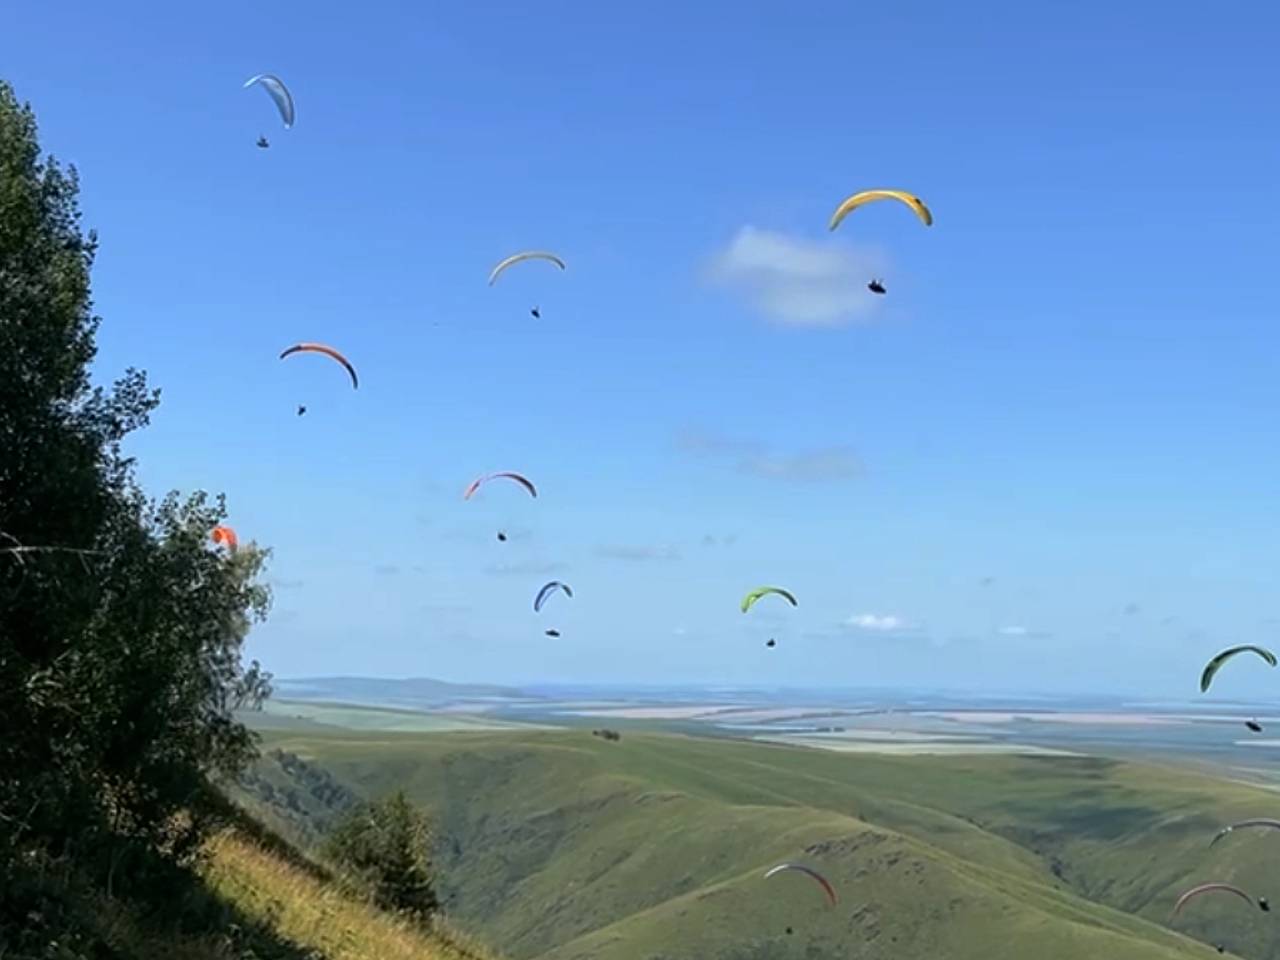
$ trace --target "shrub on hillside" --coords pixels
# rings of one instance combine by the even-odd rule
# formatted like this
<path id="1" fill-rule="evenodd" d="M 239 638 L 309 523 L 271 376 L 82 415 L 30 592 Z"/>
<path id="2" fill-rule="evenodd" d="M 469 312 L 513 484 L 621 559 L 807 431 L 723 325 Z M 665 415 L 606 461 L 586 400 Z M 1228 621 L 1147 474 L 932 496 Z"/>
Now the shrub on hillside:
<path id="1" fill-rule="evenodd" d="M 382 800 L 353 809 L 336 827 L 325 844 L 325 855 L 371 894 L 376 903 L 386 909 L 412 914 L 421 919 L 430 918 L 439 908 L 430 856 L 432 829 L 428 817 L 409 802 L 401 790 Z"/>

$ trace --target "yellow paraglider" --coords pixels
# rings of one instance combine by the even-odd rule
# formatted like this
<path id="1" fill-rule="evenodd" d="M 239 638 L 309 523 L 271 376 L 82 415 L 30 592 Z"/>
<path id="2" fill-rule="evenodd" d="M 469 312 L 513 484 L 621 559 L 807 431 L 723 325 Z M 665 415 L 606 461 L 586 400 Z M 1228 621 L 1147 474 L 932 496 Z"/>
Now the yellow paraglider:
<path id="1" fill-rule="evenodd" d="M 926 205 L 917 197 L 904 191 L 887 189 L 873 189 L 857 193 L 844 200 L 833 213 L 829 226 L 829 230 L 835 230 L 846 216 L 856 208 L 870 202 L 889 199 L 897 200 L 909 206 L 921 221 L 927 226 L 931 226 L 933 222 L 932 214 Z"/>

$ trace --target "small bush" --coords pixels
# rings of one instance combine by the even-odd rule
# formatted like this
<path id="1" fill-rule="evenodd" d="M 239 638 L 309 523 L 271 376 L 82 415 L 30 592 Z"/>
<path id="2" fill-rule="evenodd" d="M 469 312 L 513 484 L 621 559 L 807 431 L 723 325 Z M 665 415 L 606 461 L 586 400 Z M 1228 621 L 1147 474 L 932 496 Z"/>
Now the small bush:
<path id="1" fill-rule="evenodd" d="M 325 844 L 325 856 L 369 892 L 377 904 L 385 909 L 412 914 L 421 919 L 428 919 L 440 908 L 434 886 L 430 853 L 432 838 L 431 824 L 426 814 L 414 807 L 400 790 L 381 801 L 355 808 L 337 825 Z"/>

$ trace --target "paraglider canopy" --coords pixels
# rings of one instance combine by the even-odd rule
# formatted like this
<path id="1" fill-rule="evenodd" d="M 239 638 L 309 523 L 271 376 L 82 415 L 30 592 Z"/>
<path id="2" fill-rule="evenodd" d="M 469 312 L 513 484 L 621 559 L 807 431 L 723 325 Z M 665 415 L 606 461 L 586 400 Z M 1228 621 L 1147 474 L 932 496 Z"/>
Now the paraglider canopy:
<path id="1" fill-rule="evenodd" d="M 471 483 L 464 493 L 464 500 L 468 500 L 485 484 L 495 479 L 507 479 L 519 484 L 533 497 L 537 498 L 537 492 L 532 482 L 522 475 L 514 472 L 498 472 L 481 476 Z"/>
<path id="2" fill-rule="evenodd" d="M 556 265 L 562 270 L 566 270 L 566 264 L 560 257 L 553 253 L 546 251 L 529 250 L 517 253 L 501 261 L 492 269 L 488 282 L 491 287 L 500 275 L 510 267 L 517 263 L 533 259 L 539 259 L 546 260 Z"/>
<path id="3" fill-rule="evenodd" d="M 793 871 L 802 873 L 810 877 L 820 884 L 826 894 L 831 905 L 837 905 L 837 896 L 835 890 L 826 878 L 808 866 L 802 864 L 789 862 L 777 865 L 766 872 L 764 879 L 769 879 L 782 872 Z"/>
<path id="4" fill-rule="evenodd" d="M 1196 886 L 1185 892 L 1178 899 L 1174 908 L 1174 914 L 1179 913 L 1184 905 L 1194 898 L 1209 892 L 1225 892 L 1241 898 L 1252 905 L 1254 900 L 1244 891 L 1234 885 L 1218 882 L 1213 882 Z M 1263 906 L 1265 899 L 1258 904 L 1264 910 L 1268 910 L 1269 906 Z"/>
<path id="5" fill-rule="evenodd" d="M 869 290 L 874 293 L 880 295 L 884 295 L 887 291 L 881 280 L 877 279 L 873 279 L 867 285 Z"/>
<path id="6" fill-rule="evenodd" d="M 1280 829 L 1280 820 L 1268 818 L 1251 818 L 1226 826 L 1217 833 L 1211 841 L 1210 846 L 1214 845 L 1220 840 L 1235 830 L 1240 828 L 1259 827 L 1273 829 Z"/>
<path id="7" fill-rule="evenodd" d="M 231 552 L 235 553 L 238 548 L 238 538 L 236 533 L 233 528 L 223 525 L 219 525 L 214 527 L 211 533 L 211 538 L 214 543 L 227 546 Z"/>
<path id="8" fill-rule="evenodd" d="M 793 594 L 783 588 L 770 586 L 762 586 L 751 591 L 744 597 L 741 603 L 741 610 L 744 614 L 761 598 L 770 594 L 776 594 L 787 600 L 794 607 L 799 605 Z"/>
<path id="9" fill-rule="evenodd" d="M 535 612 L 539 612 L 549 596 L 558 590 L 563 591 L 568 597 L 572 598 L 573 594 L 572 589 L 565 583 L 558 581 L 550 581 L 543 586 L 538 592 L 535 598 L 533 605 Z"/>
<path id="10" fill-rule="evenodd" d="M 276 105 L 286 129 L 292 128 L 295 116 L 294 102 L 292 97 L 282 80 L 271 74 L 260 74 L 249 79 L 244 85 L 246 89 L 256 84 L 260 84 L 266 91 Z"/>
<path id="11" fill-rule="evenodd" d="M 303 342 L 288 348 L 281 353 L 279 358 L 284 359 L 294 354 L 305 352 L 319 353 L 330 357 L 342 365 L 348 372 L 354 389 L 358 389 L 358 378 L 355 368 L 345 356 L 332 347 L 317 343 Z"/>
<path id="12" fill-rule="evenodd" d="M 875 201 L 892 199 L 906 204 L 926 226 L 931 226 L 933 222 L 931 211 L 918 197 L 904 191 L 887 189 L 874 189 L 860 192 L 849 197 L 838 206 L 832 216 L 829 226 L 829 230 L 835 230 L 849 213 L 863 205 Z"/>
<path id="13" fill-rule="evenodd" d="M 1260 646 L 1254 645 L 1239 645 L 1222 651 L 1211 659 L 1204 669 L 1200 683 L 1201 692 L 1207 692 L 1216 674 L 1228 660 L 1244 652 L 1252 652 L 1259 656 L 1272 667 L 1277 667 L 1277 658 L 1272 652 Z"/>

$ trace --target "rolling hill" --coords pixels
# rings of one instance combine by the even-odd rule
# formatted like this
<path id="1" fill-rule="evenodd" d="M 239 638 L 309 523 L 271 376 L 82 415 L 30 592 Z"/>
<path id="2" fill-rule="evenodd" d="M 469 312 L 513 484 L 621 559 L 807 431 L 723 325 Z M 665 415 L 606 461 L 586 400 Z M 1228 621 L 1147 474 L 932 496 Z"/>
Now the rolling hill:
<path id="1" fill-rule="evenodd" d="M 266 743 L 312 761 L 366 797 L 401 788 L 438 815 L 441 886 L 454 921 L 516 960 L 857 957 L 1073 960 L 1084 956 L 1124 960 L 1218 956 L 1211 943 L 1248 958 L 1280 959 L 1280 940 L 1270 917 L 1230 897 L 1200 899 L 1174 922 L 1169 912 L 1178 891 L 1197 881 L 1229 879 L 1264 897 L 1273 881 L 1269 837 L 1237 837 L 1209 849 L 1208 840 L 1222 823 L 1275 810 L 1272 793 L 1183 770 L 1090 757 L 1027 756 L 933 757 L 852 756 L 762 744 L 631 733 L 615 744 L 575 731 L 430 734 L 268 731 Z M 783 859 L 800 859 L 822 870 L 841 892 L 839 906 L 829 909 L 815 884 L 794 873 L 763 881 L 765 868 Z"/>

